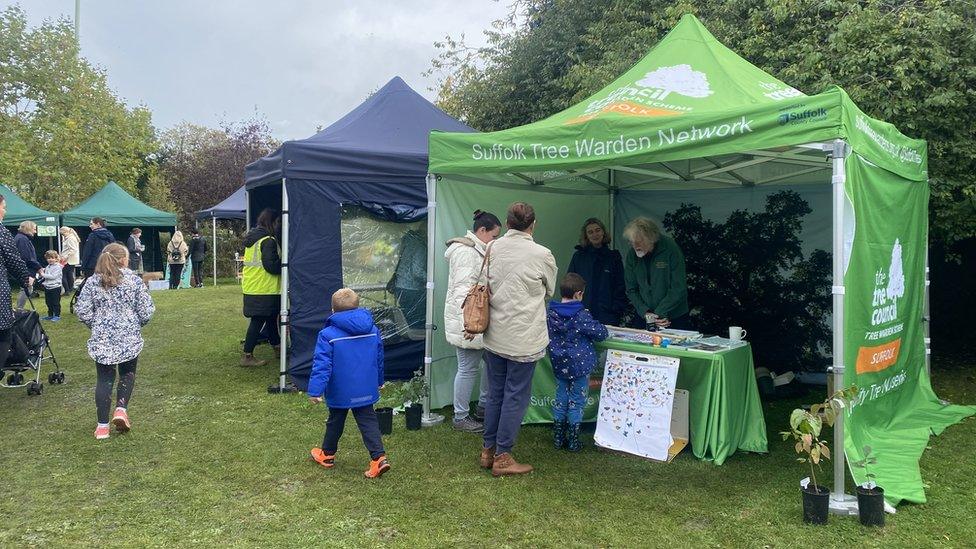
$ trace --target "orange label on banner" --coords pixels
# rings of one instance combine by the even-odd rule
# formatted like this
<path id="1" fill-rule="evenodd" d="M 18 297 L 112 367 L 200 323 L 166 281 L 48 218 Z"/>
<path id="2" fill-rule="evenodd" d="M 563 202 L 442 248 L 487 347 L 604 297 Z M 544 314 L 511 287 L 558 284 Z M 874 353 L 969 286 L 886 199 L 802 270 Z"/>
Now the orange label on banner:
<path id="1" fill-rule="evenodd" d="M 859 348 L 855 371 L 859 374 L 882 371 L 892 365 L 897 361 L 899 354 L 901 340 L 900 338 L 895 341 L 872 347 L 863 347 Z"/>
<path id="2" fill-rule="evenodd" d="M 644 106 L 634 102 L 628 101 L 620 101 L 609 104 L 595 113 L 580 116 L 566 122 L 566 124 L 571 124 L 583 122 L 595 118 L 603 113 L 612 112 L 624 115 L 650 117 L 667 116 L 681 114 L 683 112 L 668 109 Z"/>

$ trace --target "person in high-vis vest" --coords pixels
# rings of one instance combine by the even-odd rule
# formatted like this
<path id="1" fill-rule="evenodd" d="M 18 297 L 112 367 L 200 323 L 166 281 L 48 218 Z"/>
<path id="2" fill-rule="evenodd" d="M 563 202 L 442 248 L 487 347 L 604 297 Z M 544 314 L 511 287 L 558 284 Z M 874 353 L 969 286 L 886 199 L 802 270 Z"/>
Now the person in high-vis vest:
<path id="1" fill-rule="evenodd" d="M 258 360 L 252 354 L 260 336 L 265 335 L 277 353 L 280 353 L 280 340 L 276 323 L 276 319 L 280 311 L 280 286 L 281 258 L 275 228 L 278 215 L 275 210 L 268 208 L 262 211 L 258 217 L 256 226 L 245 235 L 243 242 L 245 248 L 242 284 L 243 298 L 243 313 L 250 321 L 244 345 L 244 353 L 241 360 L 241 366 L 264 366 L 268 361 Z"/>

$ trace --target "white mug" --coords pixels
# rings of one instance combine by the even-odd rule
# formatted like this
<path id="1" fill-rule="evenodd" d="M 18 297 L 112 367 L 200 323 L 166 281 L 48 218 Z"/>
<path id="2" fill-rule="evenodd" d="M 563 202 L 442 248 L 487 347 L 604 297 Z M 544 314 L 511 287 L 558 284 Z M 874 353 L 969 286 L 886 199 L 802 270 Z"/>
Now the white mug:
<path id="1" fill-rule="evenodd" d="M 741 327 L 735 326 L 730 326 L 729 329 L 729 339 L 736 341 L 744 339 L 748 332 Z"/>

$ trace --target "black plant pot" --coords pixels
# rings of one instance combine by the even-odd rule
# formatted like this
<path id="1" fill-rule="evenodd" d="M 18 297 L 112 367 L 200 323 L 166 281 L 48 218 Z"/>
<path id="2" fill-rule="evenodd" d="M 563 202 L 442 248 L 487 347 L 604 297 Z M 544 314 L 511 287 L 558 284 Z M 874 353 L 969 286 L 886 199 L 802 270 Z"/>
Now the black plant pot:
<path id="1" fill-rule="evenodd" d="M 879 487 L 869 489 L 858 486 L 856 489 L 858 504 L 858 511 L 861 524 L 868 526 L 884 526 L 885 521 L 884 502 L 884 490 Z"/>
<path id="2" fill-rule="evenodd" d="M 386 435 L 392 434 L 393 426 L 393 409 L 389 407 L 382 407 L 375 410 L 378 421 L 381 434 Z"/>
<path id="3" fill-rule="evenodd" d="M 420 430 L 422 426 L 422 420 L 423 406 L 420 404 L 412 404 L 406 408 L 405 413 L 407 431 L 408 430 Z"/>
<path id="4" fill-rule="evenodd" d="M 815 486 L 811 485 L 806 488 L 801 488 L 803 505 L 803 522 L 810 524 L 827 524 L 829 509 L 829 490 L 823 486 Z"/>

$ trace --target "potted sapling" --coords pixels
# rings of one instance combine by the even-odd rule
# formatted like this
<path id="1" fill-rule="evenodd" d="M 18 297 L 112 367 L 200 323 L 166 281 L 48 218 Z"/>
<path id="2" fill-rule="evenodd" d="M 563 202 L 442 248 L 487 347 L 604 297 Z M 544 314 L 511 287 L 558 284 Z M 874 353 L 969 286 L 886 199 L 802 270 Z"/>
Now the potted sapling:
<path id="1" fill-rule="evenodd" d="M 426 379 L 421 370 L 417 370 L 412 378 L 404 383 L 403 404 L 405 409 L 406 427 L 409 430 L 420 430 L 422 425 L 423 401 L 429 394 L 429 386 Z"/>
<path id="2" fill-rule="evenodd" d="M 394 406 L 398 406 L 402 400 L 402 383 L 387 382 L 380 389 L 380 397 L 375 406 L 375 411 L 379 424 L 381 434 L 386 435 L 392 434 L 393 424 Z"/>
<path id="3" fill-rule="evenodd" d="M 830 460 L 830 452 L 828 444 L 819 438 L 824 424 L 832 427 L 837 417 L 850 400 L 857 392 L 857 387 L 852 387 L 839 391 L 822 403 L 812 405 L 809 411 L 799 408 L 793 410 L 790 416 L 790 429 L 781 433 L 783 440 L 794 439 L 796 453 L 802 455 L 797 461 L 810 465 L 810 476 L 801 481 L 801 490 L 804 522 L 812 524 L 823 524 L 827 522 L 829 507 L 829 489 L 817 483 L 816 474 L 823 460 Z"/>
<path id="4" fill-rule="evenodd" d="M 859 519 L 864 526 L 884 526 L 885 519 L 884 514 L 884 490 L 875 483 L 875 476 L 870 470 L 869 466 L 877 464 L 877 459 L 872 453 L 872 448 L 868 446 L 863 446 L 863 459 L 851 463 L 852 466 L 864 470 L 866 481 L 856 488 Z"/>

